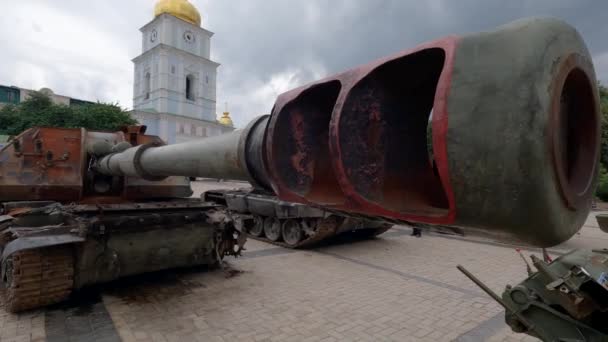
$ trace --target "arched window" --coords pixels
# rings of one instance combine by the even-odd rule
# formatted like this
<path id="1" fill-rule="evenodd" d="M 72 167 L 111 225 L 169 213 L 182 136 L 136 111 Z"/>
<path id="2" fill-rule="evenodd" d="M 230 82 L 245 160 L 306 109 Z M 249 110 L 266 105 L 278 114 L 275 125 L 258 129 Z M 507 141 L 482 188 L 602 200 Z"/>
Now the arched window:
<path id="1" fill-rule="evenodd" d="M 194 76 L 193 75 L 189 75 L 187 76 L 186 77 L 186 99 L 193 101 L 195 100 L 194 91 L 194 87 L 195 85 L 194 80 Z"/>
<path id="2" fill-rule="evenodd" d="M 144 87 L 145 99 L 149 99 L 150 98 L 151 80 L 151 76 L 149 72 L 148 71 L 145 75 L 144 83 Z"/>

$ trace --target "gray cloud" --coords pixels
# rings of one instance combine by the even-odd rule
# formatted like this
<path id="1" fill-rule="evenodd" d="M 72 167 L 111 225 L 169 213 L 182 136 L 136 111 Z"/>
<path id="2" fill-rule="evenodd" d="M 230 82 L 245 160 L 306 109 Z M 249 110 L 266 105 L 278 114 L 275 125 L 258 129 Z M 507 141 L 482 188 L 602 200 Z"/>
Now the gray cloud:
<path id="1" fill-rule="evenodd" d="M 417 1 L 383 0 L 310 0 L 304 1 L 266 0 L 262 1 L 240 0 L 225 1 L 211 0 L 192 0 L 202 13 L 204 27 L 216 33 L 212 43 L 212 57 L 221 63 L 218 88 L 218 112 L 227 101 L 237 125 L 243 127 L 252 116 L 270 111 L 275 95 L 289 88 L 447 34 L 472 32 L 491 28 L 522 17 L 541 15 L 557 16 L 575 26 L 584 37 L 593 55 L 599 79 L 608 84 L 608 27 L 605 23 L 608 2 L 600 0 L 529 0 L 491 1 L 465 0 L 457 1 L 439 0 Z M 0 43 L 4 50 L 0 57 L 0 84 L 14 84 L 27 87 L 49 86 L 57 92 L 79 97 L 109 101 L 120 101 L 123 106 L 131 107 L 132 79 L 132 58 L 140 53 L 141 43 L 138 28 L 151 20 L 154 0 L 143 0 L 94 2 L 75 0 L 31 0 L 11 3 L 0 14 Z"/>

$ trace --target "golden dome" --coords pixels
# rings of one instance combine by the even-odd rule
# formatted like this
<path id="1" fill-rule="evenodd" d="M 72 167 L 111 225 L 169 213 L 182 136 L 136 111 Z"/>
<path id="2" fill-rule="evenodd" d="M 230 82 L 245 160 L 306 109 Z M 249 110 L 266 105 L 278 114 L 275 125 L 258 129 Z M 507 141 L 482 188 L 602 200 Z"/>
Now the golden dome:
<path id="1" fill-rule="evenodd" d="M 227 126 L 233 127 L 233 122 L 231 118 L 230 117 L 230 113 L 226 111 L 226 112 L 223 113 L 222 117 L 218 120 L 220 124 Z"/>
<path id="2" fill-rule="evenodd" d="M 198 26 L 201 26 L 201 16 L 199 12 L 196 7 L 186 0 L 159 0 L 155 6 L 155 17 L 165 13 L 172 15 L 178 18 Z"/>

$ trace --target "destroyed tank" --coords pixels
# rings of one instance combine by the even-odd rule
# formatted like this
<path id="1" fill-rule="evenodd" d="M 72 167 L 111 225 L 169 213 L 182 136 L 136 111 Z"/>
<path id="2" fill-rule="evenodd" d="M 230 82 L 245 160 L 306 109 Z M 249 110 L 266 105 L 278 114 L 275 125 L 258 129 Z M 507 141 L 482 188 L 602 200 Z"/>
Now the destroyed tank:
<path id="1" fill-rule="evenodd" d="M 342 217 L 398 224 L 412 222 L 450 227 L 469 233 L 546 248 L 566 241 L 581 228 L 588 214 L 598 171 L 600 128 L 598 91 L 591 57 L 578 31 L 562 21 L 551 18 L 523 19 L 487 32 L 439 39 L 283 93 L 277 98 L 270 116 L 255 119 L 246 129 L 197 141 L 162 146 L 162 142 L 137 130 L 111 134 L 81 130 L 29 129 L 0 152 L 0 200 L 3 206 L 2 227 L 2 277 L 8 288 L 9 306 L 17 309 L 41 305 L 63 299 L 72 288 L 141 272 L 196 263 L 214 263 L 224 254 L 238 254 L 244 235 L 237 232 L 260 229 L 250 207 L 237 211 L 223 203 L 186 199 L 190 192 L 185 177 L 246 180 L 279 201 L 315 208 Z M 250 205 L 249 196 L 234 200 Z"/>
<path id="2" fill-rule="evenodd" d="M 529 277 L 515 285 L 507 285 L 501 297 L 460 264 L 457 268 L 505 309 L 505 320 L 514 332 L 526 334 L 547 341 L 608 341 L 608 327 L 606 323 L 608 316 L 608 247 L 597 249 L 578 249 L 567 252 L 553 260 L 546 250 L 542 249 L 542 257 L 530 254 L 531 265 L 522 253 Z M 599 213 L 596 217 L 601 230 L 608 233 L 608 215 Z"/>
<path id="3" fill-rule="evenodd" d="M 238 232 L 221 206 L 189 198 L 192 192 L 188 178 L 182 177 L 166 177 L 145 180 L 141 177 L 113 177 L 95 172 L 94 165 L 99 156 L 116 153 L 131 146 L 159 146 L 164 143 L 157 137 L 144 134 L 145 127 L 130 127 L 124 131 L 112 133 L 63 128 L 31 128 L 14 138 L 0 152 L 0 226 L 1 274 L 5 298 L 4 303 L 7 310 L 15 312 L 56 303 L 68 297 L 73 290 L 87 285 L 110 281 L 125 276 L 170 268 L 200 265 L 215 265 L 226 255 L 238 256 L 246 238 Z"/>
<path id="4" fill-rule="evenodd" d="M 535 255 L 529 255 L 535 270 L 527 261 L 528 278 L 516 285 L 507 285 L 501 297 L 496 293 L 462 266 L 457 267 L 463 273 L 505 309 L 505 320 L 514 332 L 527 334 L 545 341 L 608 341 L 608 327 L 606 323 L 608 316 L 608 248 L 590 250 L 582 249 L 573 250 L 553 260 L 544 250 L 542 259 Z"/>

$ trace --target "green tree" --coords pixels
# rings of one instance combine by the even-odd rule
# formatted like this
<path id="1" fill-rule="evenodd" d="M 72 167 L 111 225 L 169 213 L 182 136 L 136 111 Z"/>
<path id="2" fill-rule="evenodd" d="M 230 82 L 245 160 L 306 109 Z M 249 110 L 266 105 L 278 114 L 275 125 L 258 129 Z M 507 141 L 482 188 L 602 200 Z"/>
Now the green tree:
<path id="1" fill-rule="evenodd" d="M 608 89 L 600 84 L 599 86 L 601 117 L 601 141 L 600 160 L 601 162 L 597 189 L 596 190 L 596 196 L 600 198 L 603 201 L 608 201 L 608 171 L 607 173 L 608 165 Z"/>
<path id="2" fill-rule="evenodd" d="M 72 127 L 84 127 L 89 129 L 114 131 L 119 129 L 123 126 L 128 125 L 133 125 L 137 123 L 130 115 L 130 114 L 116 104 L 96 103 L 88 104 L 78 105 L 71 107 L 73 111 L 73 118 Z"/>
<path id="3" fill-rule="evenodd" d="M 40 126 L 73 128 L 80 127 L 95 130 L 118 130 L 121 126 L 136 124 L 135 120 L 126 111 L 115 104 L 95 103 L 69 106 L 53 103 L 46 94 L 39 92 L 32 92 L 27 100 L 15 105 L 8 105 L 0 109 L 0 134 L 9 135 L 16 135 L 31 127 Z"/>
<path id="4" fill-rule="evenodd" d="M 608 168 L 608 90 L 605 86 L 599 85 L 601 116 L 601 161 L 604 167 Z"/>
<path id="5" fill-rule="evenodd" d="M 605 202 L 608 201 L 608 173 L 604 165 L 600 164 L 600 168 L 599 175 L 598 185 L 595 193 L 598 198 Z"/>

